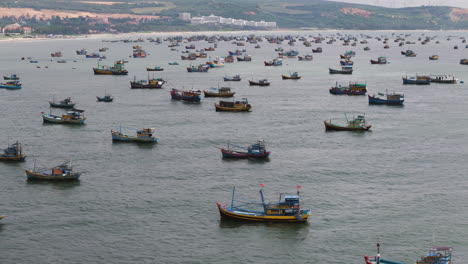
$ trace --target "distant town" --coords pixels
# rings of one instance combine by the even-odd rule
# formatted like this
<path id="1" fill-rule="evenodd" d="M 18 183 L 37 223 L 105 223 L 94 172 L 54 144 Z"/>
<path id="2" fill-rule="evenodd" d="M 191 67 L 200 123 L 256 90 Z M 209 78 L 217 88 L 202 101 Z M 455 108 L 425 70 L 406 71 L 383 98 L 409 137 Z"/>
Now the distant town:
<path id="1" fill-rule="evenodd" d="M 192 17 L 190 13 L 180 13 L 178 18 L 184 21 L 190 21 L 191 24 L 199 25 L 203 24 L 214 25 L 223 24 L 236 26 L 243 27 L 247 27 L 267 29 L 272 29 L 277 28 L 277 22 L 270 22 L 260 21 L 258 22 L 239 19 L 229 18 L 225 18 L 220 16 L 216 16 L 212 14 L 208 16 Z"/>

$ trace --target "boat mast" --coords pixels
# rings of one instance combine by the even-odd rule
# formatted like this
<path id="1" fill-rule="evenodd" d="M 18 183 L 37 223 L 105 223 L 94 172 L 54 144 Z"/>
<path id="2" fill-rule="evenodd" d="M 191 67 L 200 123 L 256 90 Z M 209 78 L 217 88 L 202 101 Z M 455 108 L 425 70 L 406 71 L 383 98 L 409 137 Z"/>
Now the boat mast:
<path id="1" fill-rule="evenodd" d="M 231 211 L 233 208 L 235 194 L 235 186 L 233 186 L 232 193 L 232 198 L 230 208 Z"/>
<path id="2" fill-rule="evenodd" d="M 263 190 L 264 189 L 260 189 L 259 193 L 260 191 L 260 193 L 262 204 L 264 208 L 265 211 L 266 208 L 264 199 Z"/>

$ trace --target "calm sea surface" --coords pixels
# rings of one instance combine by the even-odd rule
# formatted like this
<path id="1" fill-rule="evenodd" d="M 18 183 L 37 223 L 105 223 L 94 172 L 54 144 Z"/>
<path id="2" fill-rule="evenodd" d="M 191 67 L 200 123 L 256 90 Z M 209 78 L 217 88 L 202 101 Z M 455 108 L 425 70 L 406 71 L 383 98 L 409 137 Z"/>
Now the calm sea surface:
<path id="1" fill-rule="evenodd" d="M 383 49 L 384 43 L 369 39 L 370 51 L 362 51 L 365 45 L 343 46 L 341 40 L 333 44 L 312 44 L 313 49 L 320 46 L 325 50 L 310 62 L 286 58 L 282 67 L 263 67 L 263 61 L 274 59 L 278 45 L 289 51 L 289 45 L 259 43 L 262 49 L 254 49 L 254 44 L 246 44 L 247 53 L 253 56 L 253 62 L 236 62 L 205 73 L 187 73 L 185 69 L 191 62 L 180 60 L 181 51 L 170 51 L 166 43 L 110 43 L 97 39 L 38 41 L 0 44 L 0 74 L 18 73 L 24 86 L 20 91 L 0 90 L 0 144 L 2 148 L 16 140 L 21 141 L 28 156 L 26 163 L 0 163 L 0 215 L 6 215 L 0 225 L 0 263 L 13 263 L 363 263 L 362 254 L 375 254 L 375 243 L 380 239 L 383 258 L 413 263 L 433 245 L 454 246 L 457 264 L 468 258 L 468 182 L 466 174 L 468 170 L 468 84 L 417 86 L 403 86 L 401 76 L 414 73 L 453 74 L 461 80 L 468 81 L 468 66 L 459 65 L 459 59 L 468 57 L 468 50 L 458 37 L 468 37 L 468 32 L 413 32 L 406 40 L 416 41 L 422 35 L 439 37 L 426 45 L 417 44 L 398 47 L 391 32 L 342 32 L 355 35 L 389 36 L 391 49 Z M 267 200 L 276 200 L 279 192 L 294 193 L 296 185 L 300 185 L 305 207 L 313 210 L 308 224 L 249 224 L 221 222 L 215 202 L 229 203 L 233 184 L 241 199 L 258 200 L 258 190 L 263 182 Z M 213 111 L 216 98 L 205 98 L 200 105 L 170 100 L 169 89 L 202 89 L 228 84 L 242 97 L 247 97 L 254 108 L 251 113 L 221 113 Z M 404 92 L 406 99 L 404 107 L 369 106 L 366 96 L 355 97 L 330 95 L 328 89 L 337 81 L 345 84 L 350 81 L 366 81 L 370 94 L 388 90 Z M 52 166 L 71 158 L 76 170 L 85 171 L 78 183 L 27 183 L 24 169 L 37 165 Z M 47 100 L 71 97 L 86 114 L 86 126 L 44 125 L 40 113 L 49 111 Z M 230 142 L 245 145 L 253 143 L 258 139 L 264 139 L 272 153 L 270 160 L 265 162 L 223 160 L 217 147 Z M 91 52 L 108 46 L 107 59 L 100 63 L 110 65 L 117 59 L 128 59 L 129 76 L 94 76 L 92 70 L 98 61 L 77 55 L 74 51 L 84 48 Z M 323 121 L 332 117 L 343 118 L 345 112 L 364 112 L 373 130 L 367 133 L 325 132 Z M 112 143 L 110 131 L 121 126 L 124 133 L 133 134 L 138 128 L 155 127 L 159 141 L 155 146 Z M 153 75 L 169 80 L 162 90 L 130 90 L 129 80 L 147 78 L 145 67 L 155 65 L 166 69 Z M 356 50 L 355 71 L 352 76 L 328 74 L 328 66 L 337 67 L 339 56 L 347 50 Z M 239 48 L 229 42 L 220 42 L 211 56 L 225 56 L 227 52 Z M 150 55 L 143 59 L 128 58 L 134 45 L 141 45 Z M 249 87 L 247 79 L 269 78 L 271 87 Z M 338 32 L 276 32 L 280 34 L 327 36 Z M 60 64 L 51 60 L 50 53 L 61 50 L 68 63 Z M 300 80 L 281 80 L 281 74 L 297 71 L 304 77 Z M 371 65 L 368 60 L 387 55 L 390 65 Z M 240 74 L 243 78 L 242 82 L 223 83 L 222 76 Z M 113 103 L 96 102 L 106 91 L 116 98 Z M 410 59 L 399 54 L 406 49 L 413 49 L 419 56 Z M 312 52 L 298 41 L 294 48 L 303 54 Z M 19 58 L 30 56 L 40 61 L 37 65 Z M 206 48 L 213 44 L 195 41 L 196 48 Z M 429 61 L 428 57 L 434 54 L 440 55 L 439 61 Z M 180 66 L 168 66 L 171 61 L 179 61 Z M 192 64 L 203 63 L 209 59 L 199 59 Z M 62 110 L 52 108 L 52 113 L 61 114 Z"/>

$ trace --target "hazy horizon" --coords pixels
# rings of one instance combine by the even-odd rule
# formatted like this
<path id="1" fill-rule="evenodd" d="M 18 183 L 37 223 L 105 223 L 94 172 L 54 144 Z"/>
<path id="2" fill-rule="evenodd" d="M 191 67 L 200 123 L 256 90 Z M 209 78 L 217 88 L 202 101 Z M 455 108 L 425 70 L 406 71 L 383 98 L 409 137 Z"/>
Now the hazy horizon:
<path id="1" fill-rule="evenodd" d="M 447 6 L 463 8 L 468 8 L 468 0 L 327 0 L 330 1 L 345 2 L 349 3 L 364 4 L 379 6 L 394 8 L 408 7 L 423 6 L 423 5 L 428 6 Z"/>

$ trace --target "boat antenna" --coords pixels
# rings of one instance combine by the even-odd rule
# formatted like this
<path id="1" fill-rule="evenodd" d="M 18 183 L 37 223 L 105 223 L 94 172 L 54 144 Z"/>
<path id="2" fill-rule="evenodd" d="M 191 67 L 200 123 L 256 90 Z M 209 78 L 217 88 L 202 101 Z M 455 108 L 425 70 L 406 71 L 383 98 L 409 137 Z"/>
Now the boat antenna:
<path id="1" fill-rule="evenodd" d="M 297 185 L 297 195 L 299 196 L 300 195 L 300 191 L 299 191 L 301 187 L 301 185 Z"/>
<path id="2" fill-rule="evenodd" d="M 232 193 L 232 197 L 231 201 L 230 210 L 234 209 L 233 208 L 235 193 L 235 186 L 233 186 Z"/>

